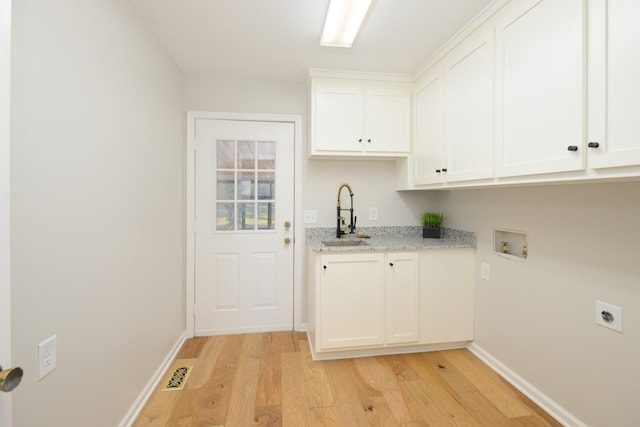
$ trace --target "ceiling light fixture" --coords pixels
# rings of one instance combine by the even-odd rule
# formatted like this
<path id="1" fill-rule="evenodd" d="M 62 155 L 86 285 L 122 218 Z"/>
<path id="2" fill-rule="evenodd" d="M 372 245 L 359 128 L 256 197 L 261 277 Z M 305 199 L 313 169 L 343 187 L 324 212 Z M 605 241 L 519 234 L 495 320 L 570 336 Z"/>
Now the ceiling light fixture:
<path id="1" fill-rule="evenodd" d="M 342 47 L 351 48 L 354 40 L 359 30 L 373 0 L 331 0 L 328 10 L 321 39 L 320 45 L 330 47 Z"/>

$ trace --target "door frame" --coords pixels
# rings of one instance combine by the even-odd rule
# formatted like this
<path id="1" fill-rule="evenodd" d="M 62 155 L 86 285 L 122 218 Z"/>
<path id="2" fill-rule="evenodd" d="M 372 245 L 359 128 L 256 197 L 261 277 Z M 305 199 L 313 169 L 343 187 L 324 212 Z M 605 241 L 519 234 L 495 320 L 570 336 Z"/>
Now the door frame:
<path id="1" fill-rule="evenodd" d="M 10 78 L 11 62 L 11 18 L 12 0 L 0 0 L 0 364 L 5 369 L 11 368 L 11 290 L 10 261 L 11 257 L 10 234 L 10 140 L 10 100 L 11 82 Z M 0 427 L 8 427 L 12 425 L 12 400 L 11 393 L 0 393 Z"/>
<path id="2" fill-rule="evenodd" d="M 304 296 L 303 287 L 304 281 L 302 265 L 304 258 L 304 231 L 301 206 L 302 200 L 302 190 L 300 185 L 302 178 L 301 168 L 303 151 L 301 145 L 302 140 L 301 121 L 301 115 L 255 114 L 247 113 L 187 111 L 186 171 L 186 264 L 185 268 L 186 278 L 186 336 L 195 337 L 194 307 L 195 303 L 195 176 L 195 122 L 199 119 L 263 122 L 277 122 L 292 123 L 294 127 L 294 206 L 293 233 L 294 257 L 293 270 L 293 322 L 294 330 L 299 331 L 304 330 L 303 319 Z"/>

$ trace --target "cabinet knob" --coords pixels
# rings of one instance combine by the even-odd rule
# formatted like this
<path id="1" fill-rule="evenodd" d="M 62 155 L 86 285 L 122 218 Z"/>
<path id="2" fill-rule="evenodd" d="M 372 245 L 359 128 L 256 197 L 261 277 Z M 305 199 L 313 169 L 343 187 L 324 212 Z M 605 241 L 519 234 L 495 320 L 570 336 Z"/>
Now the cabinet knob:
<path id="1" fill-rule="evenodd" d="M 327 267 L 326 265 L 325 265 L 323 265 L 323 269 L 325 269 L 326 271 Z"/>
<path id="2" fill-rule="evenodd" d="M 589 142 L 588 145 L 589 148 L 597 148 L 599 147 L 599 143 L 597 142 Z"/>
<path id="3" fill-rule="evenodd" d="M 368 139 L 367 142 L 370 143 L 371 143 L 371 139 Z"/>
<path id="4" fill-rule="evenodd" d="M 435 172 L 437 173 L 441 173 L 441 170 L 440 169 L 436 169 Z"/>
<path id="5" fill-rule="evenodd" d="M 357 142 L 362 143 L 362 139 L 361 138 L 357 140 L 359 141 Z"/>
<path id="6" fill-rule="evenodd" d="M 389 266 L 393 267 L 394 264 L 391 262 L 390 261 Z"/>
<path id="7" fill-rule="evenodd" d="M 443 168 L 442 171 L 443 172 L 447 172 L 448 169 L 447 168 Z"/>
<path id="8" fill-rule="evenodd" d="M 574 152 L 578 151 L 578 146 L 572 145 L 571 145 L 567 147 L 568 151 L 572 151 Z"/>

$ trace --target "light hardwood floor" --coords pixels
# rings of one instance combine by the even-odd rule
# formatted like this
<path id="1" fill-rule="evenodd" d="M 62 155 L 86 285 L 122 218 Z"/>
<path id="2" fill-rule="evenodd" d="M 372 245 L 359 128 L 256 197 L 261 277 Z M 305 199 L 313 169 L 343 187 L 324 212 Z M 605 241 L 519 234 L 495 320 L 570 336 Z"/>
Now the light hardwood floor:
<path id="1" fill-rule="evenodd" d="M 159 387 L 153 394 L 133 426 L 202 427 L 225 426 L 229 427 L 268 426 L 302 427 L 313 426 L 402 426 L 406 427 L 475 426 L 561 426 L 557 422 L 516 390 L 467 350 L 456 350 L 326 361 L 312 361 L 305 333 L 279 332 L 194 338 L 186 341 Z M 183 390 L 161 391 L 173 371 L 180 366 L 193 366 Z"/>

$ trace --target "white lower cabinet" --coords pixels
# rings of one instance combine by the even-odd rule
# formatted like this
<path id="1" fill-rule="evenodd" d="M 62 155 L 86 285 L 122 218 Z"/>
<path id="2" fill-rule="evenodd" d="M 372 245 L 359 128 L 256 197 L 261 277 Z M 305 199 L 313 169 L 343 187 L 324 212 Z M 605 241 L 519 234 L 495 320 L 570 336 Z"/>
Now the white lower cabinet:
<path id="1" fill-rule="evenodd" d="M 385 277 L 385 307 L 386 311 L 385 324 L 385 340 L 386 344 L 415 343 L 419 338 L 419 285 L 419 265 L 417 252 L 409 252 L 405 253 L 390 253 L 386 254 Z"/>
<path id="2" fill-rule="evenodd" d="M 420 276 L 421 280 L 420 309 L 420 342 L 426 344 L 464 341 L 473 340 L 474 298 L 473 283 L 475 249 L 471 248 L 458 248 L 456 249 L 434 249 L 420 252 Z"/>
<path id="3" fill-rule="evenodd" d="M 309 261 L 309 335 L 314 353 L 330 357 L 332 353 L 344 356 L 355 350 L 359 355 L 376 354 L 414 348 L 427 344 L 443 344 L 473 340 L 473 266 L 474 248 L 458 249 L 434 249 L 405 252 L 386 252 L 312 254 Z"/>
<path id="4" fill-rule="evenodd" d="M 320 260 L 320 272 L 318 318 L 318 348 L 325 349 L 379 345 L 384 343 L 384 278 L 384 253 L 321 255 Z"/>

